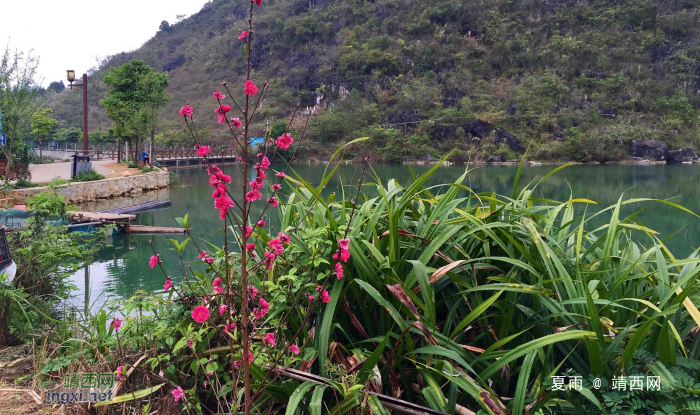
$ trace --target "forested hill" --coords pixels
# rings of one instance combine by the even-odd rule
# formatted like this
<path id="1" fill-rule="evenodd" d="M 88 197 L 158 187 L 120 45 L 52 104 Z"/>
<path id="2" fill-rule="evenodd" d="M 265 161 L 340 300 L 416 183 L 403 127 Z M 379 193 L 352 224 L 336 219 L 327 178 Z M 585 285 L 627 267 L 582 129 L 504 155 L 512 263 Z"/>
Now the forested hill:
<path id="1" fill-rule="evenodd" d="M 370 151 L 377 160 L 394 161 L 404 158 L 437 157 L 456 147 L 455 158 L 496 156 L 511 158 L 531 144 L 529 158 L 613 161 L 627 156 L 630 140 L 641 138 L 665 141 L 670 148 L 700 145 L 700 0 L 373 0 L 265 0 L 262 7 L 256 7 L 253 58 L 256 82 L 273 86 L 258 113 L 260 122 L 288 117 L 299 100 L 303 108 L 321 103 L 308 128 L 314 142 L 306 147 L 308 156 L 360 135 L 373 135 L 373 144 L 354 150 L 355 155 Z M 164 24 L 140 49 L 111 57 L 91 78 L 91 119 L 94 127 L 109 128 L 109 121 L 97 102 L 106 92 L 100 80 L 110 68 L 137 58 L 170 75 L 172 99 L 166 110 L 169 129 L 181 129 L 176 110 L 188 100 L 202 120 L 209 120 L 214 137 L 225 132 L 216 122 L 211 94 L 224 79 L 241 90 L 245 61 L 239 34 L 246 28 L 245 16 L 249 3 L 242 0 L 213 0 L 198 13 L 176 24 Z M 79 91 L 65 91 L 49 99 L 65 126 L 80 125 Z M 379 126 L 397 123 L 397 130 Z"/>

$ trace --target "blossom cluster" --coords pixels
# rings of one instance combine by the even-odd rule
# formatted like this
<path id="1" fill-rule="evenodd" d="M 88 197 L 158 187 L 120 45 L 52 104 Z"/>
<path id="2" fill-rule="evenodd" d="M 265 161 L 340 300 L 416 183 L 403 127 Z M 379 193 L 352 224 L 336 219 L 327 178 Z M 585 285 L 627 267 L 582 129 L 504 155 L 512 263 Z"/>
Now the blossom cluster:
<path id="1" fill-rule="evenodd" d="M 197 259 L 200 259 L 208 264 L 212 264 L 214 262 L 214 258 L 209 255 L 205 250 L 202 250 L 200 254 L 200 255 L 197 256 Z"/>
<path id="2" fill-rule="evenodd" d="M 339 253 L 338 251 L 333 255 L 333 259 L 337 261 L 339 259 L 343 262 L 347 263 L 347 261 L 350 257 L 349 246 L 350 242 L 350 238 L 345 238 L 338 241 L 339 249 Z M 336 262 L 334 266 L 336 274 L 338 280 L 342 278 L 344 274 L 343 267 L 341 262 Z"/>
<path id="3" fill-rule="evenodd" d="M 210 176 L 209 183 L 214 189 L 212 196 L 214 199 L 214 207 L 220 211 L 220 220 L 225 218 L 229 208 L 234 206 L 233 200 L 227 195 L 226 188 L 226 184 L 231 182 L 231 177 L 223 173 L 216 165 L 213 165 L 209 168 L 207 168 L 207 174 Z"/>

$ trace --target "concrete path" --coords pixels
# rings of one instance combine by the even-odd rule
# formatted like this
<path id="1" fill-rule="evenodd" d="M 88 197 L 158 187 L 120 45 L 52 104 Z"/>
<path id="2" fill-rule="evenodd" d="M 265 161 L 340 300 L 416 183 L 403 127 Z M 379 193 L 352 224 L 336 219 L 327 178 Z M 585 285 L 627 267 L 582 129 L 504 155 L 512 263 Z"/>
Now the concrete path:
<path id="1" fill-rule="evenodd" d="M 30 165 L 30 171 L 32 176 L 31 181 L 34 183 L 42 183 L 49 182 L 55 178 L 71 179 L 71 166 L 72 162 L 60 162 L 58 163 L 51 163 L 34 165 Z M 114 163 L 113 160 L 92 161 L 93 168 L 96 172 L 105 175 L 113 174 L 113 170 L 103 167 L 104 164 Z"/>

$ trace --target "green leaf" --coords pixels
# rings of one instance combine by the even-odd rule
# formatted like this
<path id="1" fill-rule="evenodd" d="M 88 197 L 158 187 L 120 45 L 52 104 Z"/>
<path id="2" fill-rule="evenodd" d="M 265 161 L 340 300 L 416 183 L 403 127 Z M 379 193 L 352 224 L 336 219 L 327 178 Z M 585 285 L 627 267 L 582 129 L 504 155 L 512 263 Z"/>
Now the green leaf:
<path id="1" fill-rule="evenodd" d="M 326 363 L 330 337 L 330 332 L 333 325 L 333 321 L 336 307 L 345 281 L 345 279 L 341 279 L 335 283 L 330 294 L 331 298 L 324 311 L 319 340 L 319 354 L 318 356 L 320 372 L 321 376 L 328 377 Z"/>
<path id="2" fill-rule="evenodd" d="M 359 285 L 363 287 L 367 293 L 368 293 L 381 305 L 389 312 L 391 316 L 394 320 L 399 326 L 403 332 L 407 327 L 406 323 L 403 319 L 398 311 L 394 308 L 392 304 L 382 297 L 379 293 L 373 286 L 366 282 L 358 279 L 353 280 Z"/>
<path id="3" fill-rule="evenodd" d="M 475 373 L 469 364 L 460 356 L 456 352 L 452 350 L 447 349 L 441 346 L 434 345 L 430 345 L 415 350 L 411 353 L 418 354 L 434 354 L 450 358 L 461 365 L 467 370 Z"/>
<path id="4" fill-rule="evenodd" d="M 162 383 L 158 385 L 150 388 L 144 389 L 131 393 L 121 395 L 110 401 L 97 402 L 93 405 L 96 407 L 126 402 L 133 400 L 142 398 L 149 395 L 154 392 L 160 389 L 165 383 Z"/>
<path id="5" fill-rule="evenodd" d="M 348 412 L 354 408 L 360 405 L 361 401 L 360 399 L 360 395 L 356 393 L 353 393 L 348 396 L 346 396 L 344 400 L 334 407 L 329 410 L 328 415 L 342 415 Z"/>
<path id="6" fill-rule="evenodd" d="M 492 376 L 502 367 L 521 356 L 538 349 L 543 348 L 551 344 L 568 340 L 581 339 L 588 337 L 595 336 L 595 333 L 588 331 L 582 331 L 573 330 L 549 335 L 531 341 L 519 346 L 503 355 L 479 374 L 484 381 L 488 379 Z"/>
<path id="7" fill-rule="evenodd" d="M 370 395 L 369 397 L 369 401 L 372 411 L 373 414 L 380 415 L 390 415 L 390 414 L 386 409 L 378 398 L 378 397 L 374 395 Z"/>
<path id="8" fill-rule="evenodd" d="M 312 397 L 310 401 L 309 406 L 310 415 L 322 415 L 322 404 L 323 394 L 325 390 L 328 386 L 322 385 L 318 385 L 313 392 Z"/>
<path id="9" fill-rule="evenodd" d="M 423 297 L 425 306 L 432 326 L 436 325 L 436 313 L 434 291 L 426 271 L 424 264 L 418 261 L 412 260 L 408 261 L 413 265 L 413 270 L 418 280 L 419 285 L 421 289 L 421 294 Z"/>
<path id="10" fill-rule="evenodd" d="M 521 367 L 516 388 L 512 410 L 512 415 L 522 415 L 523 413 L 524 405 L 530 373 L 536 357 L 537 355 L 537 351 L 531 351 L 526 356 Z"/>
<path id="11" fill-rule="evenodd" d="M 386 337 L 384 339 L 364 363 L 358 374 L 357 381 L 358 384 L 364 385 L 366 381 L 369 376 L 374 370 L 375 366 L 380 359 L 383 352 L 390 338 L 391 333 L 387 333 Z"/>
<path id="12" fill-rule="evenodd" d="M 503 289 L 491 297 L 477 306 L 465 317 L 453 331 L 449 337 L 454 338 L 460 331 L 466 327 L 475 319 L 483 315 L 486 311 L 499 297 L 503 293 Z"/>
<path id="13" fill-rule="evenodd" d="M 318 385 L 317 383 L 309 381 L 303 383 L 298 387 L 295 390 L 290 397 L 287 406 L 285 414 L 288 415 L 294 415 L 295 411 L 307 392 L 313 387 Z"/>

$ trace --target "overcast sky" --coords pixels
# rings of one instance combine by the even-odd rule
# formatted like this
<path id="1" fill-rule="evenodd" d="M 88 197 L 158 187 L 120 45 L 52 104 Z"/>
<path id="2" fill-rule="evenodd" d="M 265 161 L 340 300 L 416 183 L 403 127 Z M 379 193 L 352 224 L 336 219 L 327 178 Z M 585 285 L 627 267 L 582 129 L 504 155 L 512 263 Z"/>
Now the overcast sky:
<path id="1" fill-rule="evenodd" d="M 70 1 L 48 0 L 1 0 L 0 5 L 0 53 L 4 52 L 8 39 L 12 48 L 28 52 L 31 48 L 40 58 L 39 74 L 45 88 L 51 81 L 66 80 L 66 69 L 74 69 L 78 78 L 90 68 L 97 66 L 96 57 L 104 58 L 109 55 L 138 48 L 155 34 L 163 20 L 174 23 L 178 14 L 190 15 L 199 11 L 208 0 L 74 0 Z"/>

